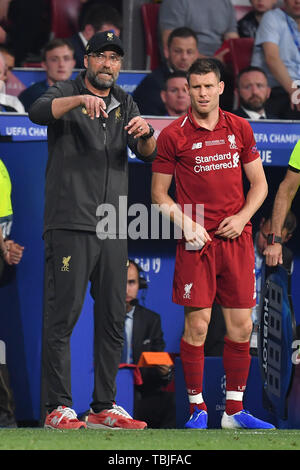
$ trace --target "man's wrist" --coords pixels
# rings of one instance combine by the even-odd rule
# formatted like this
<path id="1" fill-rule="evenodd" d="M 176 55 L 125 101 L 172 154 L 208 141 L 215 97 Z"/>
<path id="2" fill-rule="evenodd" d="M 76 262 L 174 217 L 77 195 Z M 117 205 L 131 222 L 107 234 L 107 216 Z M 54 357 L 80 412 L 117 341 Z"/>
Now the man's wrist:
<path id="1" fill-rule="evenodd" d="M 9 249 L 4 245 L 5 246 L 0 248 L 0 253 L 4 260 L 6 258 L 9 252 Z"/>
<path id="2" fill-rule="evenodd" d="M 267 237 L 267 245 L 273 245 L 277 243 L 281 245 L 282 245 L 282 237 L 280 236 L 275 235 L 275 233 L 269 233 Z"/>
<path id="3" fill-rule="evenodd" d="M 142 135 L 140 138 L 145 141 L 149 139 L 153 136 L 154 132 L 154 131 L 153 127 L 149 124 L 148 125 L 149 129 L 149 133 L 145 135 Z"/>

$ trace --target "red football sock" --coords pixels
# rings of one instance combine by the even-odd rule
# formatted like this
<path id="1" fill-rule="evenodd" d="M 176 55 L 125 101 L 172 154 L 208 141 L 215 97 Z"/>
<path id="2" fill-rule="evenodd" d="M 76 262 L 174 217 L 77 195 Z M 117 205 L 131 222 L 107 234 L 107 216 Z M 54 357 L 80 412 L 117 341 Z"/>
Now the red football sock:
<path id="1" fill-rule="evenodd" d="M 195 346 L 188 343 L 182 339 L 180 345 L 180 355 L 182 363 L 184 376 L 190 405 L 190 413 L 193 414 L 195 407 L 206 411 L 207 409 L 202 397 L 204 362 L 204 345 L 200 346 Z"/>
<path id="2" fill-rule="evenodd" d="M 226 379 L 226 413 L 229 415 L 239 412 L 243 409 L 243 395 L 246 385 L 250 367 L 251 357 L 249 352 L 250 348 L 250 342 L 244 342 L 240 343 L 231 341 L 229 338 L 225 337 L 223 357 L 223 362 Z"/>

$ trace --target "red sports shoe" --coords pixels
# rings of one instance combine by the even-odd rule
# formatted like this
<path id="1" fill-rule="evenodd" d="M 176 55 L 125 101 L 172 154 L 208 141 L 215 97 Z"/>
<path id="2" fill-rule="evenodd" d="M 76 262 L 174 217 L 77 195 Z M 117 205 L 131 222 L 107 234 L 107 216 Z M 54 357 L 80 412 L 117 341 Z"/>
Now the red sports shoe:
<path id="1" fill-rule="evenodd" d="M 88 428 L 95 429 L 128 429 L 141 430 L 147 428 L 147 423 L 142 421 L 135 420 L 121 407 L 114 404 L 111 409 L 104 410 L 98 413 L 94 413 L 91 409 L 86 422 Z"/>
<path id="2" fill-rule="evenodd" d="M 77 429 L 86 428 L 86 424 L 82 421 L 78 420 L 77 416 L 74 410 L 70 408 L 64 406 L 60 406 L 54 410 L 49 414 L 47 416 L 45 420 L 44 427 L 47 428 L 63 430 L 64 429 Z"/>

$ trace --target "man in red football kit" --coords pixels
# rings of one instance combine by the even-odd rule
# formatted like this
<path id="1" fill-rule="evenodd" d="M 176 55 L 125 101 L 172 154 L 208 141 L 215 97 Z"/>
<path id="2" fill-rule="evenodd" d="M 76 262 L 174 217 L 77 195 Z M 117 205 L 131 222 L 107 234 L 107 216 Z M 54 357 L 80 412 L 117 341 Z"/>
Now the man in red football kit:
<path id="1" fill-rule="evenodd" d="M 185 427 L 195 429 L 207 428 L 207 410 L 202 394 L 202 387 L 204 363 L 204 344 L 211 313 L 212 304 L 215 299 L 222 307 L 227 329 L 223 357 L 224 368 L 226 376 L 226 408 L 221 421 L 222 428 L 256 428 L 270 429 L 275 427 L 256 418 L 243 409 L 243 396 L 250 366 L 249 341 L 252 329 L 251 311 L 255 303 L 255 281 L 251 218 L 261 205 L 267 194 L 267 183 L 250 124 L 244 119 L 219 109 L 219 98 L 224 89 L 224 83 L 220 79 L 220 71 L 212 59 L 198 59 L 190 68 L 188 74 L 188 87 L 191 99 L 191 107 L 187 114 L 174 121 L 162 131 L 159 137 L 157 158 L 153 164 L 152 199 L 182 230 L 184 237 L 178 241 L 173 288 L 173 301 L 185 307 L 185 326 L 180 348 L 180 352 L 190 405 L 191 416 Z M 176 186 L 177 205 L 168 193 L 174 175 Z M 243 191 L 242 167 L 250 185 L 246 198 Z M 202 223 L 198 216 L 200 204 L 205 209 Z M 192 207 L 191 216 L 185 211 L 185 207 Z"/>

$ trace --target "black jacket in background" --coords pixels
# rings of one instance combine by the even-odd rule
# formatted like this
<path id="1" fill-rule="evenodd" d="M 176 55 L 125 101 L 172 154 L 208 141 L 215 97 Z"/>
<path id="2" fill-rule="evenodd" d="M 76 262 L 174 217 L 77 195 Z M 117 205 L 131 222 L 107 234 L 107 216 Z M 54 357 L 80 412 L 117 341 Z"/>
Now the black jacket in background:
<path id="1" fill-rule="evenodd" d="M 165 390 L 165 388 L 173 379 L 173 371 L 162 377 L 157 367 L 142 367 L 140 370 L 142 375 L 143 385 L 135 385 L 134 414 L 134 418 L 139 420 L 146 421 L 149 428 L 172 428 L 176 427 L 175 397 L 174 392 Z M 133 316 L 133 333 L 132 344 L 133 362 L 137 364 L 142 352 L 162 352 L 165 348 L 160 315 L 148 309 L 137 304 Z"/>
<path id="2" fill-rule="evenodd" d="M 168 115 L 166 109 L 160 95 L 161 91 L 164 87 L 167 78 L 171 72 L 171 71 L 167 64 L 164 63 L 145 77 L 136 88 L 133 94 L 133 99 L 137 104 L 142 115 L 164 116 Z M 223 110 L 231 112 L 233 107 L 233 93 L 234 89 L 233 85 L 234 81 L 231 73 L 219 60 L 214 59 L 221 71 L 221 80 L 223 80 L 225 84 L 224 92 L 220 97 L 220 106 Z"/>
<path id="3" fill-rule="evenodd" d="M 143 352 L 161 352 L 165 350 L 165 343 L 161 326 L 161 320 L 160 315 L 138 304 L 137 304 L 134 311 L 133 320 L 132 347 L 133 363 L 137 364 Z M 157 368 L 153 367 L 145 368 L 140 368 L 143 380 L 143 385 L 137 387 L 143 393 L 149 393 L 154 390 L 167 385 L 171 377 L 162 377 Z"/>
<path id="4" fill-rule="evenodd" d="M 84 56 L 86 52 L 85 47 L 78 32 L 70 38 L 69 39 L 70 43 L 73 45 L 74 49 L 75 68 L 82 69 L 84 68 Z"/>
<path id="5" fill-rule="evenodd" d="M 249 116 L 242 107 L 240 107 L 235 110 L 231 112 L 236 115 L 247 119 L 252 119 Z M 274 115 L 270 114 L 267 110 L 265 110 L 266 114 L 266 119 L 277 119 L 279 118 Z"/>
<path id="6" fill-rule="evenodd" d="M 150 73 L 142 80 L 133 93 L 133 99 L 137 104 L 142 115 L 166 116 L 167 112 L 164 104 L 160 97 L 160 93 L 164 86 L 165 82 L 167 78 L 170 73 L 170 70 L 166 63 L 164 63 L 154 71 Z"/>
<path id="7" fill-rule="evenodd" d="M 257 30 L 259 26 L 259 24 L 255 16 L 254 10 L 249 12 L 244 16 L 244 17 L 239 20 L 237 24 L 238 26 L 238 32 L 240 37 L 248 37 L 255 38 Z"/>

